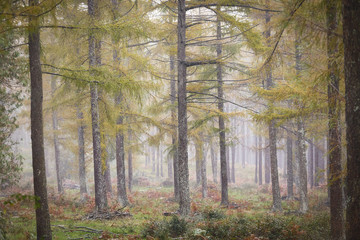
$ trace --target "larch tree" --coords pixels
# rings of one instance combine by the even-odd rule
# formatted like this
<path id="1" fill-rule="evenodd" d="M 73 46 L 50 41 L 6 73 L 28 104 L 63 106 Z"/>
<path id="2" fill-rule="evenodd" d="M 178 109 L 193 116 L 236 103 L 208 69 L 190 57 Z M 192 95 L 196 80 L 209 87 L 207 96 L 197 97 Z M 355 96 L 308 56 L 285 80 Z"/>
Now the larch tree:
<path id="1" fill-rule="evenodd" d="M 341 144 L 340 120 L 341 115 L 340 94 L 339 86 L 340 78 L 337 60 L 337 56 L 339 53 L 339 40 L 335 33 L 338 28 L 339 21 L 338 14 L 338 5 L 336 0 L 326 1 L 327 47 L 329 79 L 328 88 L 328 107 L 329 111 L 328 116 L 329 120 L 328 124 L 329 148 L 328 146 L 329 162 L 329 178 L 330 202 L 330 212 L 331 240 L 340 240 L 344 239 L 344 217 L 343 200 L 342 179 Z"/>
<path id="2" fill-rule="evenodd" d="M 28 42 L 29 50 L 30 76 L 31 82 L 31 129 L 32 151 L 33 176 L 35 201 L 36 215 L 36 220 L 37 240 L 51 240 L 52 236 L 50 223 L 50 219 L 47 194 L 47 184 L 45 166 L 44 146 L 43 127 L 43 95 L 41 61 L 40 62 L 41 52 L 39 16 L 37 14 L 30 14 L 28 31 L 29 43 Z M 38 0 L 29 0 L 30 7 L 37 8 L 39 4 Z"/>
<path id="3" fill-rule="evenodd" d="M 358 24 L 360 21 L 360 2 L 356 0 L 343 0 L 343 31 L 344 53 L 345 79 L 345 88 L 346 108 L 345 113 L 346 117 L 347 163 L 346 190 L 346 240 L 356 240 L 360 235 L 360 217 L 360 186 L 360 130 L 359 126 L 360 118 L 360 80 L 360 25 Z"/>
<path id="4" fill-rule="evenodd" d="M 97 211 L 103 211 L 107 209 L 107 199 L 105 183 L 104 168 L 101 157 L 101 136 L 100 131 L 99 108 L 99 101 L 98 88 L 97 83 L 93 82 L 90 86 L 91 98 L 91 112 L 92 126 L 93 146 L 94 170 L 95 192 L 95 203 Z M 98 36 L 94 33 L 94 29 L 91 29 L 89 36 L 89 65 L 90 71 L 101 64 L 101 42 Z M 100 12 L 97 0 L 88 0 L 88 13 L 90 17 L 92 22 L 92 26 L 95 26 L 95 21 L 100 18 Z"/>

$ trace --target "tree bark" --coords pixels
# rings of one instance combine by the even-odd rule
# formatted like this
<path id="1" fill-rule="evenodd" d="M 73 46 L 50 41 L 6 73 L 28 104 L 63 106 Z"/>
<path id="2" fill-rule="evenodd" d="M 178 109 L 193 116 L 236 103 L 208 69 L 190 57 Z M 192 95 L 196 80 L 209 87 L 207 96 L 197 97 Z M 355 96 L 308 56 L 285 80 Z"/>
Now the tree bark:
<path id="1" fill-rule="evenodd" d="M 201 150 L 202 152 L 202 147 L 201 142 L 200 144 L 198 140 L 197 143 L 195 145 L 195 153 L 196 157 L 195 161 L 196 161 L 195 165 L 196 177 L 196 185 L 198 186 L 201 182 L 201 169 L 202 155 Z"/>
<path id="2" fill-rule="evenodd" d="M 264 150 L 265 154 L 265 183 L 268 184 L 269 184 L 271 180 L 270 175 L 271 177 L 270 168 L 270 153 L 269 142 L 268 138 L 265 138 L 265 146 Z"/>
<path id="3" fill-rule="evenodd" d="M 176 89 L 175 68 L 175 58 L 173 54 L 171 54 L 170 57 L 170 69 L 171 87 L 170 85 L 171 90 L 171 94 L 170 98 L 172 107 L 171 110 L 171 118 L 173 126 L 174 126 L 172 136 L 172 143 L 174 150 L 173 154 L 172 155 L 173 168 L 174 186 L 174 197 L 176 201 L 179 201 L 179 179 L 178 172 L 179 174 L 178 165 L 178 153 L 177 148 L 178 150 L 176 138 L 177 140 L 176 121 L 176 106 L 175 108 L 176 100 Z"/>
<path id="4" fill-rule="evenodd" d="M 187 216 L 190 212 L 190 202 L 189 181 L 188 158 L 188 152 L 187 148 L 188 144 L 187 129 L 187 108 L 186 97 L 187 93 L 186 86 L 186 63 L 185 65 L 186 57 L 185 47 L 186 45 L 186 19 L 185 0 L 178 0 L 178 47 L 177 51 L 178 63 L 178 158 L 179 180 L 179 211 L 182 216 Z"/>
<path id="5" fill-rule="evenodd" d="M 343 0 L 343 33 L 345 64 L 345 87 L 346 109 L 345 113 L 347 127 L 346 129 L 347 151 L 347 165 L 346 188 L 346 240 L 354 240 L 359 238 L 360 234 L 360 200 L 360 142 L 360 130 L 359 126 L 360 120 L 360 52 L 360 2 L 357 0 Z"/>
<path id="6" fill-rule="evenodd" d="M 85 129 L 83 113 L 80 108 L 78 104 L 77 106 L 77 118 L 79 122 L 78 127 L 78 148 L 79 168 L 79 175 L 80 189 L 80 193 L 82 200 L 84 194 L 87 194 L 86 175 L 85 154 L 85 148 L 84 133 Z"/>
<path id="7" fill-rule="evenodd" d="M 307 186 L 307 174 L 306 167 L 305 142 L 304 137 L 305 139 L 305 133 L 303 120 L 302 120 L 300 116 L 297 120 L 298 133 L 298 138 L 297 142 L 299 154 L 299 182 L 300 186 L 299 190 L 300 198 L 300 209 L 299 209 L 301 213 L 306 213 L 308 210 Z"/>
<path id="8" fill-rule="evenodd" d="M 105 177 L 106 193 L 110 194 L 111 197 L 112 195 L 112 190 L 111 177 L 110 164 L 110 160 L 109 155 L 107 152 L 106 160 L 105 165 L 106 163 Z"/>
<path id="9" fill-rule="evenodd" d="M 279 180 L 278 173 L 277 152 L 276 145 L 276 135 L 275 120 L 271 120 L 268 126 L 269 132 L 269 138 L 270 156 L 271 178 L 272 185 L 273 205 L 273 211 L 282 211 L 280 192 Z M 267 64 L 266 69 L 266 88 L 270 90 L 273 86 L 272 73 L 271 66 Z M 265 33 L 269 46 L 269 43 L 271 35 L 271 30 L 272 29 L 268 28 Z M 271 19 L 269 11 L 266 11 L 266 24 L 268 25 Z"/>
<path id="10" fill-rule="evenodd" d="M 118 127 L 116 134 L 116 153 L 117 175 L 117 199 L 119 203 L 123 206 L 125 206 L 129 205 L 126 189 L 125 167 L 125 159 L 124 138 L 124 134 L 122 129 L 123 125 L 123 117 L 121 113 L 120 113 L 117 119 L 117 129 Z M 119 93 L 116 98 L 116 104 L 120 109 L 121 101 L 122 103 L 122 98 L 121 93 Z"/>
<path id="11" fill-rule="evenodd" d="M 255 182 L 257 185 L 258 181 L 258 154 L 259 156 L 258 147 L 258 140 L 256 135 L 254 136 L 255 140 Z"/>
<path id="12" fill-rule="evenodd" d="M 222 68 L 222 64 L 217 64 L 217 70 L 218 92 L 218 109 L 220 113 L 219 118 L 219 139 L 220 155 L 221 189 L 221 205 L 228 206 L 228 174 L 227 170 L 226 147 L 226 142 L 224 117 L 221 115 L 224 111 L 223 90 Z M 217 18 L 217 39 L 221 41 L 221 21 L 219 15 Z M 222 54 L 222 44 L 217 44 L 216 49 L 217 53 L 217 57 L 220 58 Z M 220 10 L 220 7 L 217 8 Z"/>
<path id="13" fill-rule="evenodd" d="M 40 57 L 40 42 L 39 19 L 36 15 L 30 15 L 29 20 L 29 44 L 28 42 L 29 50 L 30 76 L 31 82 L 31 129 L 32 151 L 33 178 L 34 186 L 34 194 L 37 199 L 35 202 L 36 212 L 36 218 L 37 240 L 52 240 L 49 211 L 47 196 L 47 187 L 45 163 L 43 131 L 43 98 L 42 75 Z M 38 7 L 38 0 L 29 0 L 29 5 L 32 7 Z"/>
<path id="14" fill-rule="evenodd" d="M 313 138 L 311 143 L 309 143 L 309 153 L 308 170 L 308 175 L 310 186 L 312 189 L 314 186 L 314 146 L 312 142 L 314 141 Z"/>
<path id="15" fill-rule="evenodd" d="M 258 174 L 259 185 L 262 185 L 263 181 L 262 180 L 262 160 L 263 162 L 262 158 L 263 152 L 262 147 L 263 149 L 262 142 L 262 136 L 259 136 L 258 140 L 259 150 L 258 148 L 259 160 L 258 164 L 259 170 L 259 174 L 258 172 L 259 176 Z"/>
<path id="16" fill-rule="evenodd" d="M 133 163 L 132 146 L 131 148 L 132 142 L 132 131 L 130 127 L 128 130 L 128 133 L 129 146 L 128 153 L 128 188 L 129 192 L 132 192 L 133 172 Z"/>
<path id="17" fill-rule="evenodd" d="M 96 82 L 90 85 L 91 99 L 91 111 L 92 125 L 93 147 L 94 169 L 95 193 L 95 203 L 97 211 L 104 211 L 107 207 L 107 202 L 105 182 L 105 178 L 101 158 L 101 141 L 99 121 L 98 90 Z M 90 32 L 89 39 L 89 64 L 90 70 L 94 67 L 101 65 L 100 56 L 101 46 L 100 41 L 96 38 L 92 32 Z M 97 0 L 88 0 L 88 13 L 92 20 L 99 19 L 99 13 L 98 4 Z"/>
<path id="18" fill-rule="evenodd" d="M 210 143 L 210 151 L 212 167 L 213 181 L 215 183 L 217 183 L 217 175 L 218 171 L 217 164 L 217 159 L 215 151 L 212 143 Z"/>
<path id="19" fill-rule="evenodd" d="M 293 199 L 294 195 L 293 188 L 294 179 L 293 170 L 293 142 L 291 136 L 289 132 L 287 132 L 286 146 L 287 148 L 287 198 L 289 199 Z"/>
<path id="20" fill-rule="evenodd" d="M 52 117 L 53 137 L 54 144 L 55 164 L 56 168 L 57 184 L 58 191 L 59 195 L 64 193 L 63 185 L 63 181 L 61 172 L 59 143 L 58 134 L 58 121 L 57 112 L 53 107 L 52 110 Z M 52 97 L 54 96 L 56 89 L 56 80 L 52 75 L 51 82 L 51 87 Z"/>

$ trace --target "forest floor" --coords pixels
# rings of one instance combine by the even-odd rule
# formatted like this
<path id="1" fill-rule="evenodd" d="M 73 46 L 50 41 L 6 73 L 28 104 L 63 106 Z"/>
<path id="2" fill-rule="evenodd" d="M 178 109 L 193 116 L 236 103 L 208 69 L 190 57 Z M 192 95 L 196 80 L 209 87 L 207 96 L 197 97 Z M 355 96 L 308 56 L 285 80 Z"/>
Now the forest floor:
<path id="1" fill-rule="evenodd" d="M 49 207 L 53 235 L 53 239 L 247 239 L 328 239 L 329 233 L 329 209 L 326 203 L 327 199 L 326 186 L 316 188 L 309 191 L 309 213 L 302 215 L 297 212 L 299 204 L 297 200 L 282 200 L 283 212 L 279 213 L 271 213 L 271 188 L 267 185 L 258 186 L 254 184 L 230 185 L 229 194 L 230 204 L 229 208 L 220 207 L 220 189 L 218 185 L 209 184 L 208 197 L 202 200 L 200 187 L 193 186 L 191 197 L 191 215 L 184 219 L 176 214 L 178 204 L 174 201 L 172 187 L 142 186 L 135 186 L 129 198 L 132 205 L 123 209 L 116 203 L 115 198 L 109 198 L 109 211 L 115 216 L 105 215 L 105 219 L 94 219 L 92 214 L 95 205 L 93 197 L 89 197 L 85 203 L 80 200 L 78 190 L 67 190 L 64 195 L 49 193 Z M 7 220 L 6 230 L 8 239 L 14 240 L 21 239 L 36 239 L 35 214 L 33 201 L 24 195 L 18 195 L 0 199 L 2 208 Z"/>

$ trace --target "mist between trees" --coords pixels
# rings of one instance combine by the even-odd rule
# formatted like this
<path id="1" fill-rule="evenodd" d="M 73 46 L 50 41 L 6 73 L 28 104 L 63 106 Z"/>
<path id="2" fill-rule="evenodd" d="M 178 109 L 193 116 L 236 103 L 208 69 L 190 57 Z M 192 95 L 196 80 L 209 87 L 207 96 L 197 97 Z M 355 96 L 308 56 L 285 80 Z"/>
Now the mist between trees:
<path id="1" fill-rule="evenodd" d="M 136 222 L 145 229 L 142 235 L 134 230 L 134 237 L 195 237 L 197 233 L 207 239 L 225 238 L 204 221 L 191 230 L 189 224 L 199 211 L 207 217 L 209 204 L 214 208 L 226 211 L 224 217 L 233 218 L 238 211 L 247 211 L 246 204 L 267 204 L 246 214 L 281 217 L 291 215 L 298 220 L 307 217 L 313 221 L 320 212 L 328 217 L 318 239 L 356 239 L 359 235 L 359 176 L 359 121 L 360 91 L 359 76 L 360 2 L 353 0 L 310 1 L 298 0 L 276 1 L 211 1 L 118 1 L 30 0 L 1 2 L 0 119 L 1 134 L 0 161 L 0 179 L 5 213 L 10 204 L 10 213 L 3 218 L 12 220 L 11 207 L 22 201 L 35 201 L 36 239 L 50 239 L 61 236 L 53 229 L 61 228 L 63 232 L 79 229 L 52 223 L 60 220 L 53 210 L 55 198 L 74 199 L 72 204 L 79 204 L 84 219 L 111 219 L 131 216 L 146 196 L 156 195 L 169 208 L 158 209 L 157 216 L 180 216 L 154 226 Z M 308 239 L 305 226 L 291 222 L 292 233 L 280 232 L 277 237 L 265 235 L 251 227 L 252 221 L 241 238 L 262 237 L 273 239 L 287 239 L 288 233 L 296 239 Z M 88 237 L 131 235 L 105 230 L 96 230 L 87 225 Z M 6 234 L 6 220 L 0 234 L 12 239 L 12 230 Z"/>

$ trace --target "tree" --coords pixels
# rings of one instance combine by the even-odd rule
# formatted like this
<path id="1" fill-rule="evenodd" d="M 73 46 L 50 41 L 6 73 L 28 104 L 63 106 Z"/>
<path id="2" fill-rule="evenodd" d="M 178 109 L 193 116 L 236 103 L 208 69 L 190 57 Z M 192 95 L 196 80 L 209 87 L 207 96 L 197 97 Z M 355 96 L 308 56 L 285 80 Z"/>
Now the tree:
<path id="1" fill-rule="evenodd" d="M 343 31 L 344 53 L 345 79 L 345 88 L 346 108 L 345 113 L 346 117 L 347 163 L 346 190 L 346 239 L 351 240 L 357 239 L 360 235 L 360 217 L 360 192 L 359 188 L 360 184 L 360 130 L 359 126 L 360 118 L 360 80 L 360 25 L 358 24 L 360 21 L 360 2 L 356 0 L 343 0 Z"/>
<path id="2" fill-rule="evenodd" d="M 224 114 L 223 86 L 222 71 L 222 67 L 221 63 L 217 63 L 217 76 L 218 86 L 217 90 L 218 102 L 218 109 L 220 113 L 219 116 L 219 137 L 220 159 L 221 193 L 221 205 L 227 206 L 229 204 L 228 199 L 228 179 L 226 151 L 226 147 L 225 124 L 224 119 L 223 112 Z M 220 16 L 217 16 L 217 30 L 216 32 L 217 40 L 220 41 L 222 37 L 221 34 L 221 21 Z M 216 49 L 217 57 L 220 58 L 222 54 L 222 44 L 218 42 Z M 218 6 L 216 10 L 220 11 L 220 6 Z"/>
<path id="3" fill-rule="evenodd" d="M 58 130 L 58 121 L 57 112 L 53 107 L 52 112 L 52 119 L 53 131 L 54 151 L 55 157 L 56 171 L 57 181 L 58 193 L 63 194 L 64 191 L 63 188 L 61 169 L 60 162 L 60 158 L 59 141 L 57 132 Z M 52 75 L 51 84 L 51 88 L 52 94 L 53 96 L 56 90 L 56 80 Z"/>
<path id="4" fill-rule="evenodd" d="M 270 158 L 271 180 L 272 185 L 273 205 L 273 211 L 282 211 L 280 191 L 278 172 L 277 160 L 276 141 L 276 133 L 275 120 L 271 119 L 268 125 L 269 137 Z M 270 90 L 273 86 L 272 73 L 271 66 L 267 64 L 266 69 L 266 88 Z M 269 24 L 271 17 L 269 11 L 266 11 L 266 17 L 265 15 L 266 24 Z M 265 33 L 265 37 L 269 40 L 271 33 L 270 27 L 269 26 Z"/>
<path id="5" fill-rule="evenodd" d="M 178 0 L 178 27 L 177 31 L 178 37 L 178 47 L 177 51 L 178 65 L 178 159 L 179 181 L 179 210 L 181 215 L 185 216 L 190 213 L 190 204 L 189 181 L 188 158 L 188 154 L 187 147 L 188 143 L 187 134 L 187 113 L 186 92 L 187 94 L 186 85 L 186 55 L 185 51 L 186 41 L 186 19 L 185 0 Z"/>
<path id="6" fill-rule="evenodd" d="M 103 166 L 101 158 L 101 139 L 100 130 L 99 111 L 98 100 L 99 102 L 98 88 L 97 83 L 91 83 L 90 87 L 91 97 L 91 113 L 92 125 L 93 147 L 94 169 L 95 193 L 95 203 L 97 211 L 102 211 L 106 210 L 107 206 L 107 201 L 104 171 L 103 171 L 105 166 Z M 93 68 L 101 64 L 101 58 L 100 54 L 101 48 L 101 43 L 97 36 L 94 35 L 93 31 L 91 29 L 89 37 L 89 67 L 91 71 Z M 94 25 L 95 20 L 99 19 L 100 15 L 98 4 L 98 0 L 88 0 L 88 13 Z"/>
<path id="7" fill-rule="evenodd" d="M 31 128 L 32 150 L 33 173 L 34 189 L 34 194 L 36 198 L 36 218 L 37 240 L 51 240 L 52 236 L 50 222 L 47 194 L 47 186 L 45 166 L 44 146 L 43 129 L 43 115 L 42 111 L 43 101 L 42 74 L 40 58 L 41 53 L 40 48 L 40 44 L 39 17 L 36 15 L 30 15 L 29 20 L 29 44 L 28 42 L 29 50 L 30 76 L 31 82 Z M 30 0 L 29 5 L 34 8 L 38 7 L 38 0 Z"/>
<path id="8" fill-rule="evenodd" d="M 329 172 L 330 208 L 330 212 L 331 238 L 334 240 L 339 240 L 344 239 L 343 193 L 342 188 L 342 174 L 341 149 L 340 116 L 341 112 L 339 86 L 340 79 L 339 75 L 338 64 L 336 60 L 339 50 L 339 41 L 335 33 L 338 27 L 338 12 L 337 1 L 333 0 L 329 1 L 326 1 L 327 33 L 327 44 L 328 66 L 329 73 L 328 96 L 328 105 L 329 111 L 328 115 L 329 121 L 328 123 L 329 135 Z"/>
<path id="9" fill-rule="evenodd" d="M 81 110 L 79 105 L 76 106 L 77 114 L 77 119 L 79 120 L 78 127 L 78 151 L 79 171 L 80 192 L 82 199 L 84 194 L 87 194 L 86 175 L 85 154 L 85 142 L 84 133 L 85 129 L 83 112 Z"/>

